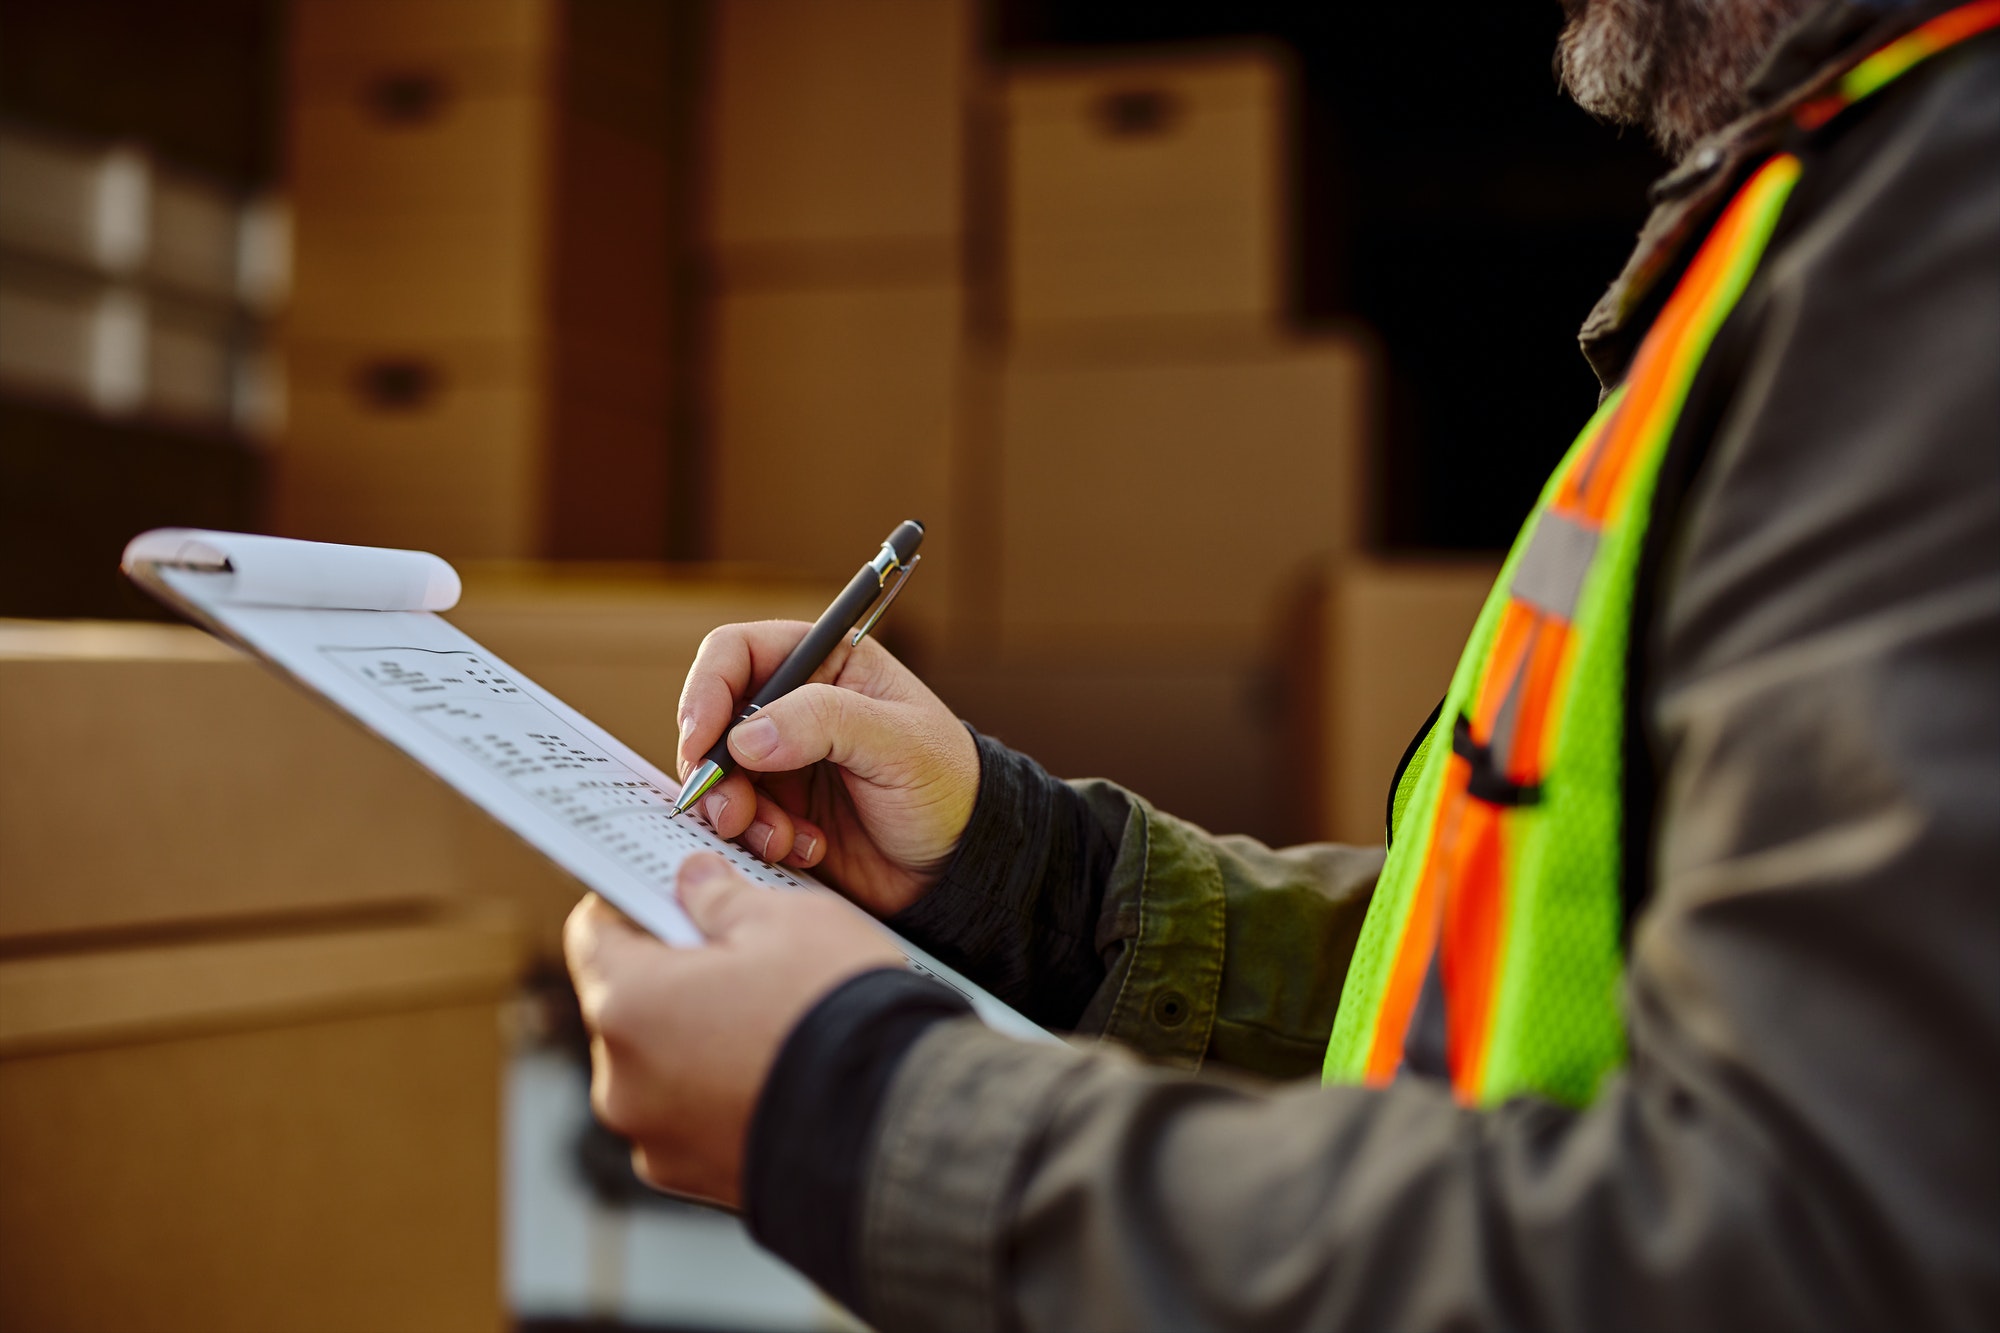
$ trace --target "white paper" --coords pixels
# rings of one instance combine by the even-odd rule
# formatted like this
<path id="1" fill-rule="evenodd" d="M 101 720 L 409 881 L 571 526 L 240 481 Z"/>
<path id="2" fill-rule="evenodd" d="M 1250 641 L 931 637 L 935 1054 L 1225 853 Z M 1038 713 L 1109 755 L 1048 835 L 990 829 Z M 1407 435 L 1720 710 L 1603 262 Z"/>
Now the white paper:
<path id="1" fill-rule="evenodd" d="M 670 818 L 677 782 L 454 627 L 430 612 L 349 610 L 245 604 L 233 599 L 230 574 L 155 566 L 150 573 L 204 616 L 424 765 L 560 866 L 669 944 L 697 947 L 703 940 L 672 894 L 681 861 L 694 850 L 720 853 L 751 880 L 772 888 L 829 891 L 806 875 L 765 863 L 715 836 L 694 814 Z M 1010 1035 L 1051 1041 L 1054 1037 L 952 970 L 897 937 L 912 966 L 962 993 L 989 1025 Z"/>

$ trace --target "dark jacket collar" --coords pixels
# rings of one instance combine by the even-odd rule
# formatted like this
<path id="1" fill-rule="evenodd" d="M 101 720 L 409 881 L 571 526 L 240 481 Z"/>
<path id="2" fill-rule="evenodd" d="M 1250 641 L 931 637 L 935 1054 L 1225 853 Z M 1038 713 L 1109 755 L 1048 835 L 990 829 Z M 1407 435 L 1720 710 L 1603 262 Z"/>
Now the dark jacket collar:
<path id="1" fill-rule="evenodd" d="M 1650 197 L 1655 206 L 1624 269 L 1588 315 L 1578 337 L 1584 353 L 1607 391 L 1621 379 L 1665 288 L 1664 277 L 1679 271 L 1730 189 L 1748 169 L 1778 148 L 1797 105 L 1823 92 L 1844 73 L 1881 46 L 1963 0 L 1874 0 L 1829 0 L 1790 28 L 1748 85 L 1745 115 L 1694 144 L 1680 162 L 1651 188 Z"/>

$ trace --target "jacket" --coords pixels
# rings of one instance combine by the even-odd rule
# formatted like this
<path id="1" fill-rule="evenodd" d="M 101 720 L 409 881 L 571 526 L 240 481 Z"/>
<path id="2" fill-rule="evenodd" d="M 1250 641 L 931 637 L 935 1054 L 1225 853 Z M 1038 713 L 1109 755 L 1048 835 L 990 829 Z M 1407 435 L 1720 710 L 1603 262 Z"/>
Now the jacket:
<path id="1" fill-rule="evenodd" d="M 957 1017 L 906 1028 L 842 1191 L 814 1197 L 844 1217 L 836 1290 L 879 1329 L 1974 1327 L 2000 1319 L 2000 663 L 2000 41 L 1989 33 L 1911 73 L 1814 149 L 1779 236 L 1703 367 L 1672 507 L 1655 515 L 1648 598 L 1634 612 L 1628 859 L 1639 865 L 1623 1001 L 1630 1059 L 1585 1109 L 1524 1098 L 1472 1111 L 1427 1079 L 1370 1089 L 1291 1082 L 1318 1066 L 1380 851 L 1322 846 L 1279 850 L 1205 833 L 1106 783 L 1057 784 L 1005 748 L 982 741 L 982 792 L 957 865 L 897 926 L 1040 1019 L 1104 1041 L 1065 1049 L 1022 1046 Z M 1721 200 L 1785 136 L 1790 105 L 1943 3 L 1893 10 L 1835 2 L 1808 19 L 1773 57 L 1746 117 L 1696 147 L 1664 182 L 1634 258 L 1583 327 L 1584 351 L 1610 386 Z M 838 1079 L 767 1092 L 749 1148 L 812 1132 L 792 1106 L 841 1098 Z M 751 1226 L 789 1258 L 799 1224 L 777 1221 L 787 1196 L 751 1181 Z"/>

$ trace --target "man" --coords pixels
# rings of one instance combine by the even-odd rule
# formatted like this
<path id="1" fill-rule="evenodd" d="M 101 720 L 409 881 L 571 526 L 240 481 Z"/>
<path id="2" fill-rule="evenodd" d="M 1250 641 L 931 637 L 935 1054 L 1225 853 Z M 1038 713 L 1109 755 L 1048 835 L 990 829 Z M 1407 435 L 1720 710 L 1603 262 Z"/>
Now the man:
<path id="1" fill-rule="evenodd" d="M 2000 4 L 1768 0 L 1572 0 L 1560 58 L 1565 85 L 1599 115 L 1644 122 L 1679 159 L 1631 263 L 1583 331 L 1608 396 L 1523 534 L 1436 725 L 1397 781 L 1392 850 L 1272 849 L 1195 830 L 1107 783 L 1065 784 L 966 729 L 901 665 L 870 643 L 731 734 L 745 770 L 707 798 L 711 822 L 768 858 L 811 868 L 1044 1023 L 1119 1044 L 1036 1047 L 988 1033 L 836 902 L 758 892 L 713 860 L 690 861 L 679 889 L 711 947 L 669 951 L 591 898 L 573 915 L 567 945 L 594 1041 L 593 1101 L 653 1183 L 745 1208 L 754 1233 L 882 1329 L 2000 1326 L 2000 372 Z M 751 624 L 710 636 L 683 693 L 681 762 L 696 760 L 804 627 Z M 1297 1079 L 1326 1055 L 1328 1086 L 1195 1079 L 1194 1066 Z"/>

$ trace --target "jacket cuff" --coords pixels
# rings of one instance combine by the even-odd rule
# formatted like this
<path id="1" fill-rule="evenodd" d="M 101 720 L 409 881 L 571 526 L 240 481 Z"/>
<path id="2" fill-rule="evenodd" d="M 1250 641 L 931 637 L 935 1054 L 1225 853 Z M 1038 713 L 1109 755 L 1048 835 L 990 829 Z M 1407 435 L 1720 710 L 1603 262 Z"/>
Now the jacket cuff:
<path id="1" fill-rule="evenodd" d="M 1005 1302 L 1004 1237 L 1020 1176 L 1018 1167 L 1058 1101 L 1060 1088 L 1087 1058 L 1067 1046 L 1013 1041 L 972 1020 L 955 1020 L 930 1026 L 907 1051 L 883 1104 L 869 1162 L 861 1225 L 863 1316 L 882 1333 L 948 1328 L 976 1333 L 1000 1329 Z"/>
<path id="2" fill-rule="evenodd" d="M 824 996 L 793 1029 L 784 1042 L 754 1109 L 745 1147 L 743 1201 L 751 1236 L 850 1308 L 859 1308 L 859 1221 L 865 1171 L 883 1102 L 895 1073 L 910 1049 L 932 1025 L 970 1011 L 963 997 L 932 980 L 900 968 L 882 968 L 849 979 Z"/>
<path id="3" fill-rule="evenodd" d="M 1130 822 L 1108 890 L 1107 909 L 1100 924 L 1100 947 L 1114 960 L 1106 980 L 1082 1016 L 1076 1028 L 1121 1043 L 1149 1059 L 1187 1069 L 1198 1068 L 1206 1056 L 1217 1019 L 1227 945 L 1227 895 L 1212 836 L 1133 797 Z"/>
<path id="4" fill-rule="evenodd" d="M 1106 820 L 1102 799 L 1092 803 L 1070 785 L 1054 779 L 1030 759 L 974 731 L 981 768 L 979 795 L 956 855 L 937 885 L 887 924 L 1043 1026 L 1072 1030 L 1104 980 L 1105 969 L 1096 947 L 1098 908 L 1119 853 L 1117 838 L 1123 811 Z"/>

